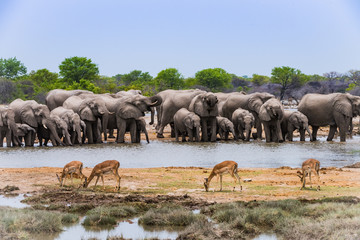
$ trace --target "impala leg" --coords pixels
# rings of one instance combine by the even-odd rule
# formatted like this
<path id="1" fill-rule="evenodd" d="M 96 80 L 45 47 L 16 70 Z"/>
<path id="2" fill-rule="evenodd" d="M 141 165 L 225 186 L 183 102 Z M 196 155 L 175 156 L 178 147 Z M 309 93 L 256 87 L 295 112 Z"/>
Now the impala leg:
<path id="1" fill-rule="evenodd" d="M 310 188 L 312 188 L 311 174 L 313 172 L 311 171 L 310 170 L 309 174 Z"/>
<path id="2" fill-rule="evenodd" d="M 240 187 L 240 191 L 242 191 L 241 179 L 240 178 L 237 172 L 234 172 L 234 174 L 236 178 L 239 182 Z M 236 184 L 236 179 L 235 182 Z M 235 191 L 235 186 L 234 189 Z"/>
<path id="3" fill-rule="evenodd" d="M 115 190 L 119 190 L 120 192 L 120 184 L 121 178 L 117 170 L 115 170 L 114 173 L 115 177 L 117 181 L 117 185 L 115 189 Z"/>
<path id="4" fill-rule="evenodd" d="M 99 179 L 99 177 L 98 175 L 95 183 L 95 188 L 97 184 Z"/>
<path id="5" fill-rule="evenodd" d="M 71 183 L 73 186 L 73 173 L 70 174 L 71 179 Z"/>
<path id="6" fill-rule="evenodd" d="M 222 175 L 220 175 L 220 191 L 222 191 Z"/>
<path id="7" fill-rule="evenodd" d="M 103 175 L 101 175 L 101 179 L 103 184 L 103 189 L 105 189 L 104 180 Z"/>

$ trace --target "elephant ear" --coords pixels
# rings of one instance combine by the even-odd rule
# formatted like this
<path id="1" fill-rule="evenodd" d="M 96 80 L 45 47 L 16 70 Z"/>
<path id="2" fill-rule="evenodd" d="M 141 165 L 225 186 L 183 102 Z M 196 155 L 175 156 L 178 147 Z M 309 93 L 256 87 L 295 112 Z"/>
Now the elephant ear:
<path id="1" fill-rule="evenodd" d="M 250 110 L 257 112 L 261 111 L 259 110 L 263 104 L 263 103 L 256 95 L 249 98 L 248 106 Z"/>
<path id="2" fill-rule="evenodd" d="M 265 121 L 270 121 L 271 119 L 271 118 L 267 111 L 265 105 L 264 107 L 264 103 L 260 108 L 259 112 L 259 116 L 260 120 Z"/>
<path id="3" fill-rule="evenodd" d="M 132 118 L 137 119 L 143 116 L 143 114 L 137 107 L 130 103 L 124 103 L 118 108 L 117 115 L 124 119 L 130 119 Z"/>
<path id="4" fill-rule="evenodd" d="M 94 115 L 89 107 L 84 107 L 86 108 L 80 109 L 80 116 L 82 120 L 91 121 L 95 121 L 96 119 Z"/>
<path id="5" fill-rule="evenodd" d="M 38 124 L 35 117 L 33 110 L 29 106 L 25 106 L 27 107 L 22 108 L 20 112 L 20 114 L 22 121 L 30 126 L 35 128 L 38 127 Z"/>
<path id="6" fill-rule="evenodd" d="M 3 112 L 5 113 L 0 114 L 0 127 L 4 126 L 4 120 L 3 119 L 5 118 L 5 114 L 7 113 Z"/>
<path id="7" fill-rule="evenodd" d="M 184 124 L 187 128 L 192 129 L 193 129 L 193 124 L 192 123 L 191 116 L 189 115 L 185 117 L 184 120 Z"/>
<path id="8" fill-rule="evenodd" d="M 335 111 L 339 112 L 348 117 L 353 117 L 352 110 L 352 106 L 351 102 L 345 94 L 339 94 L 339 95 L 335 97 L 334 106 Z"/>
<path id="9" fill-rule="evenodd" d="M 296 126 L 302 126 L 301 122 L 298 115 L 295 113 L 294 113 L 290 115 L 288 121 L 292 124 Z"/>

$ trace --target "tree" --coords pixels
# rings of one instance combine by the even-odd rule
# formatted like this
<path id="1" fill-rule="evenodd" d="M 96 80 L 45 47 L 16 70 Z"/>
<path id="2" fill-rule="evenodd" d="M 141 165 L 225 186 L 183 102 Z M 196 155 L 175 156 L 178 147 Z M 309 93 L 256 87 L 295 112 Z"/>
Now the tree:
<path id="1" fill-rule="evenodd" d="M 173 68 L 169 68 L 159 72 L 157 76 L 154 78 L 157 91 L 162 91 L 168 89 L 176 89 L 178 90 L 183 88 L 184 86 L 184 78 L 182 75 L 177 69 Z"/>
<path id="2" fill-rule="evenodd" d="M 26 74 L 27 70 L 23 63 L 22 63 L 14 57 L 14 58 L 5 59 L 1 58 L 0 59 L 0 77 L 3 77 L 9 79 L 14 79 L 18 77 Z"/>
<path id="3" fill-rule="evenodd" d="M 232 80 L 231 74 L 227 73 L 224 69 L 220 68 L 212 68 L 214 69 L 208 68 L 210 69 L 206 69 L 196 72 L 195 77 L 197 81 L 200 85 L 208 87 L 211 91 L 215 92 L 217 91 L 221 91 L 232 86 L 230 86 L 231 78 Z"/>
<path id="4" fill-rule="evenodd" d="M 87 80 L 91 82 L 95 80 L 98 76 L 99 72 L 99 70 L 96 64 L 92 63 L 92 60 L 85 57 L 73 57 L 71 58 L 67 58 L 59 65 L 60 73 L 59 71 L 61 77 L 63 77 L 63 81 L 68 84 L 79 83 L 81 79 Z"/>
<path id="5" fill-rule="evenodd" d="M 263 85 L 264 84 L 269 82 L 270 80 L 271 79 L 267 76 L 255 74 L 253 74 L 252 77 L 252 81 L 254 85 L 259 86 Z"/>
<path id="6" fill-rule="evenodd" d="M 36 85 L 42 89 L 46 91 L 48 91 L 54 89 L 58 79 L 58 75 L 59 74 L 50 72 L 48 69 L 40 69 L 35 72 L 36 71 L 31 71 L 29 75 L 29 79 Z"/>
<path id="7" fill-rule="evenodd" d="M 286 89 L 287 91 L 291 85 L 292 84 L 297 83 L 301 83 L 301 77 L 300 79 L 301 72 L 300 70 L 286 66 L 282 66 L 284 67 L 276 67 L 272 69 L 272 73 L 271 82 L 279 84 L 283 87 L 281 87 L 280 95 L 280 99 L 281 101 L 284 97 L 285 93 Z"/>
<path id="8" fill-rule="evenodd" d="M 358 70 L 350 70 L 347 75 L 350 83 L 349 88 L 346 90 L 351 90 L 355 88 L 356 87 L 360 87 L 360 71 Z"/>
<path id="9" fill-rule="evenodd" d="M 121 78 L 120 78 L 123 83 L 127 86 L 135 82 L 140 83 L 144 83 L 149 82 L 154 78 L 147 72 L 143 72 L 139 70 L 133 70 L 133 71 L 127 74 L 122 75 Z"/>
<path id="10" fill-rule="evenodd" d="M 0 78 L 0 104 L 9 103 L 14 99 L 14 96 L 16 92 L 16 87 L 14 82 L 10 80 L 2 78 Z"/>

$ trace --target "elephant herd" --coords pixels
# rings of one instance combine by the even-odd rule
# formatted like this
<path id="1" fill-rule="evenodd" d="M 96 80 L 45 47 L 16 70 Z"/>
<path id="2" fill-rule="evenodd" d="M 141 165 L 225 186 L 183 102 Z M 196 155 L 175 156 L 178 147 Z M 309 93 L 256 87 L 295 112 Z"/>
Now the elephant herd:
<path id="1" fill-rule="evenodd" d="M 294 130 L 300 131 L 300 140 L 305 142 L 305 131 L 309 134 L 310 141 L 316 141 L 318 128 L 322 126 L 330 126 L 328 141 L 332 140 L 337 129 L 340 136 L 340 141 L 346 141 L 346 134 L 352 130 L 352 118 L 360 115 L 360 97 L 345 93 L 319 94 L 306 94 L 299 103 L 298 111 L 284 110 L 283 105 L 274 95 L 263 92 L 248 94 L 242 92 L 224 93 L 213 93 L 194 89 L 196 90 L 166 90 L 157 94 L 162 98 L 162 103 L 156 107 L 158 122 L 157 127 L 157 138 L 163 138 L 164 127 L 169 123 L 172 127 L 172 135 L 178 142 L 180 134 L 184 142 L 188 135 L 190 141 L 216 141 L 218 133 L 221 139 L 227 140 L 230 132 L 235 140 L 241 139 L 248 142 L 251 137 L 262 139 L 264 129 L 265 142 L 282 142 L 286 140 L 292 141 Z M 312 125 L 312 133 L 308 127 Z M 253 128 L 257 130 L 252 133 Z"/>
<path id="2" fill-rule="evenodd" d="M 300 140 L 305 142 L 305 130 L 309 135 L 311 141 L 315 141 L 319 127 L 324 126 L 330 126 L 328 141 L 332 140 L 337 129 L 340 136 L 340 141 L 346 141 L 346 133 L 352 130 L 352 118 L 360 115 L 360 97 L 345 93 L 319 94 L 308 94 L 303 97 L 298 106 L 298 111 L 285 111 L 280 101 L 272 94 L 261 92 L 246 94 L 242 92 L 226 93 L 212 93 L 196 89 L 190 90 L 165 90 L 152 97 L 145 97 L 137 90 L 121 91 L 115 94 L 95 94 L 89 91 L 81 90 L 73 90 L 69 91 L 58 89 L 50 91 L 46 97 L 46 105 L 40 104 L 33 100 L 24 101 L 18 98 L 5 107 L 0 107 L 0 145 L 6 137 L 7 146 L 21 146 L 23 141 L 28 146 L 33 146 L 37 136 L 40 145 L 46 145 L 50 139 L 53 146 L 65 145 L 102 143 L 103 138 L 106 142 L 109 132 L 109 137 L 113 137 L 113 130 L 117 130 L 116 143 L 123 143 L 125 139 L 125 133 L 130 131 L 131 143 L 140 142 L 140 135 L 142 131 L 149 142 L 144 116 L 146 112 L 151 111 L 151 120 L 150 125 L 154 123 L 155 108 L 157 113 L 157 120 L 156 129 L 158 138 L 163 138 L 164 127 L 170 124 L 172 131 L 172 136 L 178 141 L 180 135 L 185 142 L 187 136 L 189 141 L 216 141 L 219 135 L 221 139 L 228 140 L 231 132 L 234 140 L 241 139 L 248 142 L 252 138 L 263 139 L 263 129 L 266 142 L 282 142 L 286 139 L 293 141 L 293 131 L 298 129 L 300 133 Z M 312 133 L 308 127 L 312 125 Z"/>

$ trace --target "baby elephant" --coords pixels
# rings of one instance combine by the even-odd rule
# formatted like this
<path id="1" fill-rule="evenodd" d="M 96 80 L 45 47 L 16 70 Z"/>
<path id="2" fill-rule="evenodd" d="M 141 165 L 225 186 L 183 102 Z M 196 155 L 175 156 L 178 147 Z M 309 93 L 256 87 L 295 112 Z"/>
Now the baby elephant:
<path id="1" fill-rule="evenodd" d="M 24 124 L 16 123 L 16 129 L 18 137 L 19 137 L 19 141 L 15 139 L 13 139 L 13 142 L 19 142 L 21 145 L 22 139 L 22 138 L 26 137 L 30 137 L 36 133 L 36 130 L 28 125 L 26 124 Z M 15 136 L 12 137 L 15 138 Z"/>
<path id="2" fill-rule="evenodd" d="M 284 111 L 284 117 L 282 120 L 281 125 L 281 129 L 284 141 L 286 136 L 289 141 L 293 141 L 293 131 L 297 129 L 299 130 L 300 134 L 300 141 L 305 141 L 305 130 L 307 131 L 310 137 L 310 141 L 314 141 L 311 133 L 309 129 L 308 120 L 308 119 L 303 113 L 296 111 Z"/>
<path id="3" fill-rule="evenodd" d="M 185 142 L 186 140 L 185 136 L 188 135 L 188 140 L 192 143 L 194 136 L 197 143 L 200 139 L 200 117 L 193 112 L 191 112 L 184 108 L 179 109 L 174 116 L 174 128 L 176 141 L 179 141 L 179 134 L 183 135 L 182 136 L 182 141 Z"/>
<path id="4" fill-rule="evenodd" d="M 229 133 L 231 132 L 235 138 L 234 124 L 228 119 L 226 117 L 222 117 L 218 116 L 217 118 L 216 116 L 217 126 L 217 133 L 219 133 L 220 139 L 224 140 L 222 139 L 228 140 Z"/>
<path id="5" fill-rule="evenodd" d="M 235 131 L 235 139 L 240 139 L 247 141 L 251 140 L 250 139 L 252 127 L 253 127 L 255 123 L 255 119 L 252 113 L 251 113 L 247 110 L 240 108 L 238 108 L 233 112 L 232 117 L 232 121 L 234 125 Z M 245 130 L 245 134 L 244 136 L 244 132 Z"/>

